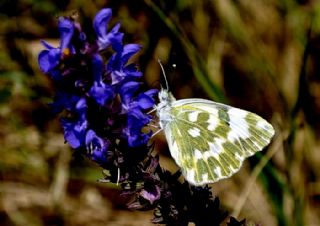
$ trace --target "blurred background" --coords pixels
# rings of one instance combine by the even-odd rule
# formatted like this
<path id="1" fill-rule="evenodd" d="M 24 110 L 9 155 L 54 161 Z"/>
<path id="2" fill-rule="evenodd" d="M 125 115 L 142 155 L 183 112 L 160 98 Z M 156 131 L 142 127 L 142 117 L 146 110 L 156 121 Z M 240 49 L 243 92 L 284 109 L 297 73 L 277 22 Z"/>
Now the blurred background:
<path id="1" fill-rule="evenodd" d="M 314 0 L 137 0 L 99 0 L 93 1 L 71 0 L 60 1 L 46 0 L 0 0 L 0 196 L 0 225 L 116 225 L 122 226 L 151 225 L 152 211 L 142 212 L 125 210 L 127 201 L 120 197 L 117 186 L 96 182 L 102 177 L 101 168 L 85 159 L 75 159 L 70 148 L 64 143 L 63 134 L 57 118 L 51 114 L 48 106 L 54 94 L 50 80 L 40 72 L 37 63 L 37 56 L 42 47 L 39 41 L 43 39 L 58 47 L 57 17 L 77 11 L 84 30 L 92 31 L 92 20 L 96 12 L 104 7 L 111 7 L 114 15 L 111 24 L 121 21 L 126 43 L 139 43 L 145 46 L 136 58 L 144 75 L 145 82 L 152 88 L 160 88 L 162 77 L 157 59 L 161 59 L 166 71 L 170 89 L 177 98 L 201 97 L 225 103 L 257 113 L 271 122 L 277 131 L 271 145 L 261 153 L 249 159 L 239 173 L 212 186 L 214 195 L 218 196 L 224 209 L 239 219 L 246 218 L 262 225 L 273 226 L 277 225 L 290 226 L 299 225 L 320 226 L 320 10 L 320 1 Z M 171 168 L 173 164 L 163 138 L 159 136 L 157 142 L 163 166 Z"/>

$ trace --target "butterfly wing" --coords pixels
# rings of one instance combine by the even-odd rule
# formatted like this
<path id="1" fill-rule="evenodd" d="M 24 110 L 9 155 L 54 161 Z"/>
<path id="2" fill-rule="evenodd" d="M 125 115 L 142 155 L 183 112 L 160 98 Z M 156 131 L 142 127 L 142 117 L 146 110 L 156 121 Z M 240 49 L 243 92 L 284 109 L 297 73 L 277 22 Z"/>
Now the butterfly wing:
<path id="1" fill-rule="evenodd" d="M 164 130 L 172 156 L 181 168 L 183 174 L 188 181 L 195 185 L 201 185 L 215 182 L 221 179 L 229 177 L 239 170 L 244 159 L 261 150 L 268 145 L 274 134 L 274 129 L 268 122 L 259 116 L 253 113 L 226 105 L 202 99 L 183 99 L 185 100 L 174 101 L 170 110 L 171 120 L 166 123 Z"/>

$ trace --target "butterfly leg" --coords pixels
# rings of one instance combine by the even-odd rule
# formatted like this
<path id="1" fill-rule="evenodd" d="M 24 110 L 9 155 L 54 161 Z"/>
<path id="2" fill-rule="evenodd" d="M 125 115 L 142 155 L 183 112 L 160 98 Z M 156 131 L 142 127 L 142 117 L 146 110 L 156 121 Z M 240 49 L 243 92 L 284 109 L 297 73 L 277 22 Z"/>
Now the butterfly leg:
<path id="1" fill-rule="evenodd" d="M 153 109 L 146 113 L 149 114 L 150 114 L 156 111 L 157 109 L 155 106 Z"/>
<path id="2" fill-rule="evenodd" d="M 160 129 L 158 130 L 154 133 L 152 134 L 151 139 L 163 130 L 164 129 Z"/>

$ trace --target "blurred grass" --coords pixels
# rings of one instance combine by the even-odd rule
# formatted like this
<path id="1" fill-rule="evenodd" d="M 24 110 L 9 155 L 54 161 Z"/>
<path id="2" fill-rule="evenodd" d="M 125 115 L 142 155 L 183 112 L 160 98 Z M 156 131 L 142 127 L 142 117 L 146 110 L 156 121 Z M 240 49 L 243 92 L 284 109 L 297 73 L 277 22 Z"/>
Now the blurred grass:
<path id="1" fill-rule="evenodd" d="M 102 176 L 99 168 L 84 160 L 74 159 L 69 148 L 63 142 L 62 132 L 57 120 L 51 114 L 47 105 L 54 92 L 49 80 L 39 72 L 37 65 L 37 54 L 41 48 L 39 39 L 50 39 L 57 43 L 56 17 L 78 9 L 84 29 L 90 29 L 92 17 L 101 7 L 112 7 L 114 11 L 113 23 L 121 20 L 126 42 L 139 42 L 145 47 L 139 57 L 139 64 L 149 85 L 158 88 L 161 75 L 157 59 L 161 59 L 166 68 L 170 89 L 177 98 L 202 97 L 220 101 L 255 112 L 272 122 L 277 131 L 274 141 L 262 154 L 251 158 L 237 175 L 213 185 L 213 191 L 230 212 L 240 205 L 239 218 L 248 218 L 263 225 L 304 225 L 313 226 L 320 225 L 320 174 L 318 169 L 320 162 L 320 76 L 320 2 L 308 0 L 260 0 L 252 1 L 210 0 L 166 1 L 157 0 L 123 1 L 91 1 L 71 0 L 62 2 L 29 0 L 0 1 L 0 143 L 1 147 L 0 170 L 0 222 L 4 225 L 92 225 L 150 225 L 151 213 L 121 212 L 126 200 L 119 199 L 115 187 L 95 182 Z M 124 216 L 139 217 L 135 220 L 120 221 Z"/>

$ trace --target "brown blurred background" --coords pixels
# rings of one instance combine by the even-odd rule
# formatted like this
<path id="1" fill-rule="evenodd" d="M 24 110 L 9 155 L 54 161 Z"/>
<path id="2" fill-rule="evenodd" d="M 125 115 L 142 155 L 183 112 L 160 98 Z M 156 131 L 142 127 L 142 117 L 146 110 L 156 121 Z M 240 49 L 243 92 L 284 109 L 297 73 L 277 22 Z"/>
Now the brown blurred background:
<path id="1" fill-rule="evenodd" d="M 288 226 L 301 225 L 320 226 L 320 67 L 320 1 L 314 0 L 142 0 L 131 1 L 111 0 L 82 1 L 78 0 L 55 1 L 51 0 L 0 0 L 0 221 L 0 225 L 116 225 L 122 226 L 151 225 L 152 212 L 126 211 L 126 200 L 120 197 L 117 186 L 96 182 L 102 176 L 101 169 L 85 159 L 75 159 L 70 148 L 64 143 L 63 134 L 57 118 L 52 115 L 48 106 L 55 92 L 48 78 L 39 71 L 37 64 L 37 55 L 42 48 L 39 40 L 44 39 L 58 46 L 57 16 L 68 15 L 75 10 L 79 12 L 79 19 L 85 30 L 92 31 L 92 20 L 96 12 L 104 7 L 112 7 L 114 16 L 110 24 L 121 21 L 126 43 L 141 43 L 144 47 L 136 59 L 145 75 L 144 79 L 150 87 L 159 88 L 162 79 L 157 59 L 161 59 L 165 67 L 171 92 L 178 98 L 202 97 L 226 103 L 257 113 L 272 122 L 277 132 L 272 144 L 260 155 L 250 158 L 238 174 L 213 185 L 213 193 L 219 197 L 224 208 L 240 219 L 245 218 L 267 226 L 281 225 Z M 171 169 L 173 163 L 160 135 L 156 142 L 162 157 L 162 165 Z"/>

